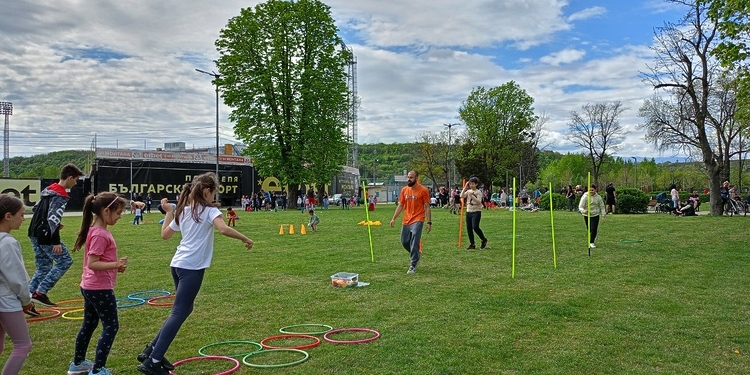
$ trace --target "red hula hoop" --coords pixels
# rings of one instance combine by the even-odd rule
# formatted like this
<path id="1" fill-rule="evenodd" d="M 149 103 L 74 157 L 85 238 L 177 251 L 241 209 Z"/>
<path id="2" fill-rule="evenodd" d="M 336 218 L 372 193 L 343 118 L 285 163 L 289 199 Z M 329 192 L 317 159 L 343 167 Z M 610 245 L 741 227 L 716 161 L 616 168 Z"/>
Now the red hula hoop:
<path id="1" fill-rule="evenodd" d="M 323 336 L 325 340 L 331 343 L 338 344 L 357 344 L 370 342 L 375 340 L 380 337 L 380 333 L 376 330 L 365 328 L 342 328 L 327 332 Z M 363 339 L 357 340 L 335 340 L 330 338 L 331 335 L 343 332 L 369 332 L 374 334 L 375 336 Z"/>
<path id="2" fill-rule="evenodd" d="M 260 341 L 261 346 L 266 349 L 292 349 L 303 350 L 313 348 L 318 346 L 322 342 L 319 338 L 311 335 L 299 334 L 282 334 L 268 337 Z M 289 347 L 277 346 L 271 346 L 266 344 L 266 342 L 286 338 L 304 338 L 314 340 L 311 344 Z"/>
<path id="3" fill-rule="evenodd" d="M 216 360 L 229 361 L 234 363 L 234 367 L 229 370 L 222 372 L 217 373 L 214 375 L 228 375 L 233 373 L 240 368 L 240 362 L 234 358 L 223 356 L 201 356 L 197 357 L 193 357 L 184 359 L 173 363 L 175 368 L 182 364 L 196 361 L 207 360 Z M 171 374 L 176 375 L 176 372 L 172 371 Z"/>
<path id="4" fill-rule="evenodd" d="M 40 313 L 45 312 L 52 312 L 53 314 L 51 315 L 26 318 L 26 322 L 34 322 L 47 320 L 52 319 L 61 315 L 61 311 L 56 309 L 51 309 L 41 308 L 36 311 Z"/>
<path id="5" fill-rule="evenodd" d="M 151 306 L 162 307 L 169 306 L 173 306 L 175 302 L 157 302 L 157 301 L 170 298 L 174 299 L 176 295 L 169 295 L 165 296 L 162 296 L 154 297 L 148 300 L 147 299 L 147 304 Z"/>

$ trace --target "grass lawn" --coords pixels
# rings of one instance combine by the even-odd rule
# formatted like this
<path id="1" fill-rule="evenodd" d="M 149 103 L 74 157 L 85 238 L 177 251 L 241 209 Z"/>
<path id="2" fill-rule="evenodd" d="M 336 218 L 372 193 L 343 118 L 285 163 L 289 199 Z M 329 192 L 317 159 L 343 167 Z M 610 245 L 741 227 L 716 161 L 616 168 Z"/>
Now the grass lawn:
<path id="1" fill-rule="evenodd" d="M 408 255 L 399 242 L 400 227 L 388 227 L 395 205 L 381 205 L 370 216 L 384 225 L 371 227 L 375 262 L 371 262 L 367 227 L 356 224 L 365 218 L 364 208 L 319 210 L 320 231 L 300 235 L 300 225 L 309 218 L 298 211 L 240 213 L 238 228 L 255 240 L 255 248 L 246 252 L 240 242 L 218 235 L 213 259 L 192 313 L 166 355 L 173 361 L 194 356 L 203 345 L 228 340 L 258 341 L 276 334 L 285 326 L 308 323 L 377 329 L 382 335 L 378 340 L 358 345 L 337 345 L 326 342 L 309 350 L 310 360 L 297 366 L 275 369 L 255 369 L 243 365 L 235 374 L 628 374 L 741 374 L 750 369 L 750 321 L 748 227 L 750 218 L 705 216 L 680 218 L 663 214 L 609 215 L 603 223 L 596 249 L 588 256 L 583 218 L 576 213 L 558 211 L 554 215 L 557 263 L 554 268 L 549 212 L 518 212 L 515 257 L 515 278 L 511 278 L 512 215 L 506 210 L 484 211 L 481 226 L 490 241 L 488 250 L 467 251 L 468 240 L 464 234 L 461 248 L 457 248 L 459 216 L 440 209 L 433 212 L 433 232 L 424 235 L 424 255 L 416 275 L 407 275 Z M 159 213 L 145 214 L 146 225 L 132 226 L 132 215 L 125 215 L 112 229 L 121 255 L 129 256 L 128 272 L 120 275 L 115 292 L 120 298 L 137 291 L 173 288 L 168 266 L 179 238 L 160 240 Z M 135 357 L 152 338 L 168 314 L 169 308 L 144 305 L 120 310 L 120 329 L 107 365 L 115 375 L 137 374 Z M 81 322 L 57 318 L 29 324 L 34 346 L 22 374 L 64 374 L 73 354 L 75 336 Z M 52 301 L 80 298 L 81 253 L 74 253 L 75 265 L 49 294 Z M 358 273 L 369 286 L 350 289 L 332 288 L 329 276 L 342 271 Z M 213 374 L 229 368 L 222 362 L 186 364 L 177 374 Z M 81 219 L 68 214 L 64 220 L 63 240 L 71 247 Z M 20 240 L 30 275 L 34 270 L 33 254 L 24 228 L 13 234 Z M 253 346 L 212 347 L 211 354 L 239 353 Z M 257 359 L 262 363 L 295 360 L 298 356 L 279 354 Z M 281 225 L 295 224 L 295 235 L 278 235 Z M 6 348 L 0 359 L 4 363 L 12 345 L 6 338 Z M 342 339 L 368 337 L 362 333 L 336 337 Z M 98 329 L 88 351 L 92 360 Z M 308 342 L 290 340 L 285 344 L 298 345 Z M 643 240 L 638 243 L 621 242 L 630 239 Z"/>

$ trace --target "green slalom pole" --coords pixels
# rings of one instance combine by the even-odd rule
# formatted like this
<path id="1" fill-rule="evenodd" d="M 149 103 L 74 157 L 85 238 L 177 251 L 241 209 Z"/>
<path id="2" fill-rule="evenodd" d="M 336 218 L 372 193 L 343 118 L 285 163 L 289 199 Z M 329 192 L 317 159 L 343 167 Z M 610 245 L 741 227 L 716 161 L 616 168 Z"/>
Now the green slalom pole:
<path id="1" fill-rule="evenodd" d="M 516 208 L 512 207 L 513 211 L 512 218 L 512 270 L 511 277 L 514 278 L 515 276 L 515 257 L 516 235 Z M 512 194 L 516 195 L 516 179 L 513 177 Z M 517 204 L 516 199 L 513 199 L 514 205 Z"/>
<path id="2" fill-rule="evenodd" d="M 587 216 L 588 220 L 587 225 L 587 242 L 588 254 L 590 257 L 591 253 L 591 246 L 590 248 L 591 238 L 590 226 L 591 224 L 590 220 L 591 216 L 590 213 L 591 199 L 590 195 L 591 183 L 591 174 L 592 173 L 588 172 L 588 191 L 586 192 L 587 200 Z"/>
<path id="3" fill-rule="evenodd" d="M 554 226 L 553 203 L 552 187 L 552 183 L 550 181 L 548 191 L 550 203 L 550 214 L 551 230 L 552 244 L 553 256 L 553 260 L 554 268 L 558 267 L 557 266 L 556 257 L 556 250 L 555 237 Z"/>
<path id="4" fill-rule="evenodd" d="M 371 230 L 371 224 L 369 216 L 369 205 L 367 193 L 366 186 L 364 181 L 362 181 L 362 190 L 364 193 L 364 199 L 365 203 L 364 205 L 366 213 L 366 223 L 368 230 L 369 243 L 370 247 L 371 255 L 371 261 L 374 262 L 374 254 L 372 237 Z"/>

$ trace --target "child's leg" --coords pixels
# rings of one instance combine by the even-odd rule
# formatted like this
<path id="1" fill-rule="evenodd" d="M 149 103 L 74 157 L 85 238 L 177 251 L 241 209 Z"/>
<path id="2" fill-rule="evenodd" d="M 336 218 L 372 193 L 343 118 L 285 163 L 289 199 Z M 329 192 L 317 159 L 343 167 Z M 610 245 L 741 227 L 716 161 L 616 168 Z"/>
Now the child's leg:
<path id="1" fill-rule="evenodd" d="M 76 337 L 74 357 L 73 360 L 74 364 L 79 364 L 85 360 L 88 347 L 92 336 L 99 323 L 99 318 L 94 305 L 94 301 L 90 300 L 86 290 L 81 289 L 81 292 L 84 298 L 84 317 L 83 322 Z"/>
<path id="2" fill-rule="evenodd" d="M 102 332 L 97 344 L 94 366 L 94 370 L 98 370 L 106 366 L 107 359 L 119 328 L 116 299 L 113 290 L 84 290 L 83 293 L 86 299 L 94 308 L 94 312 L 102 323 Z"/>
<path id="3" fill-rule="evenodd" d="M 9 356 L 2 370 L 2 374 L 13 375 L 19 373 L 23 364 L 31 349 L 32 344 L 24 314 L 22 311 L 16 311 L 14 312 L 0 312 L 0 329 L 2 329 L 2 334 L 0 336 L 3 340 L 6 332 L 11 339 L 14 345 L 13 350 Z"/>

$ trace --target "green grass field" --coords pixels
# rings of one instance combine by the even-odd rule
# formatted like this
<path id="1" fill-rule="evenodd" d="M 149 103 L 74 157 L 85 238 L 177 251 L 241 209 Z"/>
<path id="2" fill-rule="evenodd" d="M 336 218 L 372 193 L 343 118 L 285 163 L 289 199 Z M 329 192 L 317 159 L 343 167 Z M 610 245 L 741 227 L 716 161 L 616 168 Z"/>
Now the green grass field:
<path id="1" fill-rule="evenodd" d="M 280 369 L 255 369 L 243 365 L 236 374 L 693 374 L 741 374 L 750 369 L 750 321 L 748 229 L 749 218 L 704 216 L 683 218 L 658 214 L 607 216 L 591 256 L 587 256 L 585 228 L 580 214 L 559 211 L 554 215 L 557 263 L 554 268 L 549 212 L 517 212 L 514 279 L 512 273 L 512 215 L 506 210 L 484 211 L 481 226 L 491 241 L 487 250 L 466 251 L 467 235 L 458 249 L 459 216 L 440 209 L 433 212 L 434 231 L 424 235 L 424 255 L 416 275 L 406 275 L 408 255 L 399 242 L 400 227 L 388 227 L 394 205 L 381 205 L 370 216 L 384 225 L 371 227 L 375 261 L 371 261 L 367 227 L 356 224 L 365 219 L 364 209 L 318 211 L 321 221 L 318 232 L 299 235 L 300 225 L 309 218 L 298 211 L 241 213 L 238 229 L 255 240 L 255 247 L 247 252 L 240 242 L 218 235 L 213 260 L 192 313 L 166 355 L 173 361 L 194 356 L 205 344 L 230 340 L 258 341 L 279 333 L 280 327 L 306 323 L 326 324 L 336 328 L 359 327 L 375 329 L 383 335 L 377 340 L 359 345 L 337 345 L 325 342 L 309 350 L 310 360 L 299 365 Z M 132 215 L 126 215 L 112 228 L 121 255 L 129 256 L 128 271 L 120 276 L 115 292 L 120 298 L 137 291 L 173 288 L 168 265 L 180 236 L 167 241 L 160 239 L 159 213 L 146 214 L 146 225 L 131 226 Z M 120 310 L 120 329 L 107 365 L 116 375 L 137 374 L 135 357 L 159 329 L 170 309 L 145 305 Z M 22 374 L 64 374 L 73 354 L 74 341 L 80 322 L 58 318 L 29 324 L 34 346 Z M 53 301 L 80 297 L 81 252 L 73 254 L 76 263 L 49 295 Z M 358 273 L 369 286 L 350 289 L 332 288 L 329 276 L 342 271 Z M 225 363 L 193 363 L 178 368 L 178 375 L 213 374 L 228 368 Z M 70 215 L 64 218 L 63 239 L 71 247 L 81 219 Z M 32 251 L 24 228 L 13 234 L 21 241 L 29 273 L 34 271 Z M 228 354 L 251 350 L 251 346 L 214 347 L 210 354 Z M 265 363 L 295 360 L 296 356 L 282 354 L 257 359 Z M 280 225 L 295 224 L 296 234 L 278 235 Z M 276 344 L 300 345 L 308 341 L 287 340 Z M 6 338 L 6 348 L 0 359 L 3 363 L 12 345 Z M 338 338 L 365 338 L 363 334 L 350 334 Z M 88 351 L 93 360 L 96 335 Z M 621 242 L 636 239 L 641 243 Z"/>

